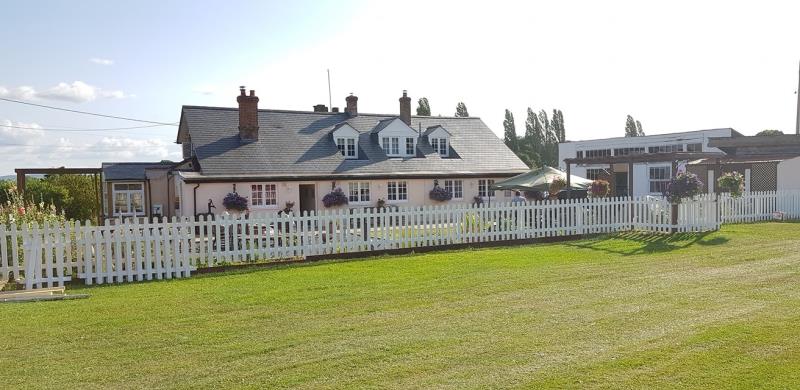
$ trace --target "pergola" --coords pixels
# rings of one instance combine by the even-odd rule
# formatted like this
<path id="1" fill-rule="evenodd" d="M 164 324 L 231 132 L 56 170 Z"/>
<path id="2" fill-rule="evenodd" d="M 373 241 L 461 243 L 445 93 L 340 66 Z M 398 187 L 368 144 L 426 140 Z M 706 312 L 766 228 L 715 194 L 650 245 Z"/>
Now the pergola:
<path id="1" fill-rule="evenodd" d="M 31 174 L 44 174 L 48 175 L 53 174 L 66 174 L 89 175 L 93 175 L 94 190 L 98 213 L 97 218 L 98 222 L 102 220 L 102 215 L 103 209 L 101 200 L 102 196 L 101 180 L 102 168 L 68 168 L 63 167 L 59 168 L 18 168 L 14 170 L 17 176 L 17 188 L 20 193 L 24 192 L 26 185 L 26 175 Z"/>
<path id="2" fill-rule="evenodd" d="M 611 175 L 611 187 L 614 188 L 614 164 L 627 164 L 628 183 L 628 193 L 632 195 L 633 183 L 633 163 L 660 162 L 671 161 L 673 173 L 677 170 L 679 161 L 689 161 L 703 159 L 716 158 L 719 165 L 719 159 L 727 156 L 723 153 L 695 152 L 669 152 L 665 153 L 657 153 L 635 154 L 616 156 L 611 156 L 572 158 L 563 159 L 566 165 L 567 183 L 569 188 L 572 165 L 609 165 L 609 172 Z"/>

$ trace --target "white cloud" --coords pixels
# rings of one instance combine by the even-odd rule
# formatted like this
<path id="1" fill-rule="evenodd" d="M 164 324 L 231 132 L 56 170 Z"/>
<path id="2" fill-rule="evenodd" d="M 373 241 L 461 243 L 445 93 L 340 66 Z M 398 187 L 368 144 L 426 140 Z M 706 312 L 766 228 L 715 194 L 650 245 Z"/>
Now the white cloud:
<path id="1" fill-rule="evenodd" d="M 75 81 L 71 83 L 61 82 L 55 86 L 40 92 L 29 86 L 21 86 L 9 89 L 0 85 L 0 96 L 5 97 L 22 100 L 32 100 L 39 99 L 58 100 L 79 103 L 83 103 L 93 101 L 99 98 L 114 99 L 122 99 L 134 97 L 136 95 L 128 94 L 120 90 L 106 90 L 89 84 L 82 81 Z"/>
<path id="2" fill-rule="evenodd" d="M 44 132 L 41 130 L 41 126 L 36 123 L 31 123 L 17 122 L 6 119 L 2 119 L 0 122 L 0 143 L 19 144 L 33 144 L 37 142 L 44 136 Z"/>
<path id="3" fill-rule="evenodd" d="M 71 84 L 69 84 L 62 82 L 46 91 L 38 93 L 38 97 L 47 99 L 71 101 L 74 102 L 86 102 L 95 100 L 98 95 L 98 88 L 85 83 L 81 81 L 75 81 Z"/>
<path id="4" fill-rule="evenodd" d="M 89 61 L 96 64 L 108 66 L 114 64 L 114 61 L 110 59 L 99 58 L 95 57 L 96 58 L 91 58 Z"/>

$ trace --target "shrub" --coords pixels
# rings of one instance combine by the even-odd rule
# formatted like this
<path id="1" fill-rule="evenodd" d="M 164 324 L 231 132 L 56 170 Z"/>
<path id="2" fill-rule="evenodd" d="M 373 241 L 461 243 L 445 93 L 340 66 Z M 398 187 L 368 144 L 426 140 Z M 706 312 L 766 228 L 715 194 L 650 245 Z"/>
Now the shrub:
<path id="1" fill-rule="evenodd" d="M 54 204 L 47 204 L 43 201 L 38 203 L 27 199 L 17 192 L 15 187 L 11 187 L 5 190 L 6 202 L 0 205 L 0 223 L 2 223 L 7 227 L 12 223 L 18 226 L 37 224 L 41 227 L 46 222 L 59 224 L 66 221 L 64 213 L 59 211 Z"/>
<path id="2" fill-rule="evenodd" d="M 341 188 L 336 188 L 331 192 L 325 195 L 322 200 L 323 204 L 327 209 L 329 207 L 345 205 L 349 203 L 348 198 Z"/>
<path id="3" fill-rule="evenodd" d="M 246 211 L 249 206 L 248 198 L 241 196 L 236 192 L 232 192 L 227 194 L 223 200 L 223 204 L 225 208 L 229 210 L 242 211 Z"/>
<path id="4" fill-rule="evenodd" d="M 429 194 L 430 199 L 435 201 L 444 202 L 452 199 L 452 195 L 450 192 L 436 184 Z"/>
<path id="5" fill-rule="evenodd" d="M 594 180 L 591 184 L 590 191 L 593 197 L 604 197 L 608 195 L 610 191 L 610 183 L 605 180 L 600 179 Z"/>
<path id="6" fill-rule="evenodd" d="M 701 188 L 703 184 L 698 177 L 694 174 L 686 172 L 682 172 L 671 179 L 667 186 L 667 188 L 664 192 L 664 196 L 673 204 L 680 203 L 685 198 L 692 198 L 701 193 Z"/>
<path id="7" fill-rule="evenodd" d="M 566 180 L 562 178 L 558 177 L 557 176 L 550 184 L 548 190 L 549 194 L 556 194 L 566 187 L 567 185 Z"/>
<path id="8" fill-rule="evenodd" d="M 745 179 L 743 175 L 735 171 L 731 172 L 725 173 L 717 179 L 717 183 L 721 189 L 730 193 L 734 197 L 740 197 L 744 191 L 745 183 Z"/>

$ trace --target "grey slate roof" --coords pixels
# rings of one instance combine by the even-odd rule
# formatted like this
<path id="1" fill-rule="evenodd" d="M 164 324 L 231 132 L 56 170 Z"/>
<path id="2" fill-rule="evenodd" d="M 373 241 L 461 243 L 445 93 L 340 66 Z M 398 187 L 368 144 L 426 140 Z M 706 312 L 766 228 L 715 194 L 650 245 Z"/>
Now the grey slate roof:
<path id="1" fill-rule="evenodd" d="M 136 180 L 141 181 L 145 180 L 145 170 L 153 168 L 167 168 L 172 166 L 176 163 L 146 162 L 112 162 L 108 163 L 102 163 L 103 178 L 108 181 L 123 180 Z"/>
<path id="2" fill-rule="evenodd" d="M 277 110 L 259 110 L 259 138 L 257 142 L 241 143 L 238 134 L 238 108 L 183 106 L 181 131 L 188 131 L 201 172 L 185 174 L 193 177 L 218 178 L 266 177 L 270 176 L 353 175 L 374 176 L 412 174 L 443 174 L 516 173 L 527 171 L 528 167 L 478 118 L 430 117 L 412 117 L 411 128 L 416 129 L 442 125 L 451 135 L 451 158 L 441 158 L 430 146 L 425 138 L 418 139 L 417 158 L 388 158 L 378 143 L 377 136 L 372 133 L 376 126 L 384 125 L 397 116 L 389 115 L 366 114 L 350 117 L 345 113 L 323 113 Z M 335 126 L 345 121 L 360 133 L 358 141 L 359 158 L 349 160 L 340 155 L 330 133 Z"/>

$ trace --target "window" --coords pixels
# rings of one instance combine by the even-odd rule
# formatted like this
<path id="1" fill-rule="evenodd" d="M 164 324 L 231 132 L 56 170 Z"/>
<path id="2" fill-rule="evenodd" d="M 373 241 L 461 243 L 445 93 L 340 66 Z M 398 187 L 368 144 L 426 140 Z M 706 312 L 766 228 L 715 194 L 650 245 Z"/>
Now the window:
<path id="1" fill-rule="evenodd" d="M 611 149 L 597 149 L 593 150 L 586 150 L 585 153 L 585 157 L 588 158 L 595 158 L 611 156 Z"/>
<path id="2" fill-rule="evenodd" d="M 400 141 L 400 137 L 382 137 L 382 147 L 385 153 L 390 156 L 400 156 L 400 147 L 399 149 Z"/>
<path id="3" fill-rule="evenodd" d="M 495 191 L 489 188 L 494 184 L 494 179 L 480 179 L 478 183 L 478 191 L 480 197 L 490 197 L 495 196 Z"/>
<path id="4" fill-rule="evenodd" d="M 414 137 L 407 137 L 406 140 L 406 155 L 414 155 L 415 153 Z"/>
<path id="5" fill-rule="evenodd" d="M 430 141 L 432 147 L 439 155 L 444 156 L 448 156 L 448 149 L 447 138 L 431 138 Z"/>
<path id="6" fill-rule="evenodd" d="M 604 168 L 587 168 L 586 171 L 586 178 L 590 180 L 595 180 L 602 179 L 608 175 Z"/>
<path id="7" fill-rule="evenodd" d="M 349 194 L 348 199 L 350 203 L 364 203 L 370 201 L 370 191 L 369 182 L 349 182 Z"/>
<path id="8" fill-rule="evenodd" d="M 253 184 L 251 187 L 251 205 L 258 207 L 268 207 L 277 205 L 277 192 L 275 184 Z"/>
<path id="9" fill-rule="evenodd" d="M 691 144 L 687 144 L 686 147 L 686 151 L 689 152 L 702 152 L 702 143 L 693 143 Z"/>
<path id="10" fill-rule="evenodd" d="M 671 145 L 664 145 L 654 146 L 648 147 L 648 153 L 660 153 L 683 152 L 683 144 L 673 144 Z"/>
<path id="11" fill-rule="evenodd" d="M 387 201 L 407 201 L 407 181 L 390 181 L 387 185 Z"/>
<path id="12" fill-rule="evenodd" d="M 357 158 L 356 147 L 356 139 L 349 137 L 339 137 L 336 141 L 337 147 L 340 153 L 347 158 Z"/>
<path id="13" fill-rule="evenodd" d="M 626 148 L 618 148 L 614 149 L 614 155 L 617 156 L 622 156 L 633 155 L 642 154 L 646 151 L 644 147 L 628 147 Z"/>
<path id="14" fill-rule="evenodd" d="M 664 166 L 662 167 L 649 167 L 649 188 L 651 193 L 663 193 L 666 189 L 671 177 L 671 166 Z"/>
<path id="15" fill-rule="evenodd" d="M 118 216 L 133 216 L 144 215 L 144 196 L 143 185 L 140 183 L 115 183 L 113 186 L 113 215 Z"/>
<path id="16" fill-rule="evenodd" d="M 453 199 L 463 199 L 463 180 L 444 180 L 444 189 L 450 193 Z"/>
<path id="17" fill-rule="evenodd" d="M 584 156 L 584 152 L 582 151 L 577 151 L 576 153 L 576 157 L 579 158 L 583 158 Z"/>

